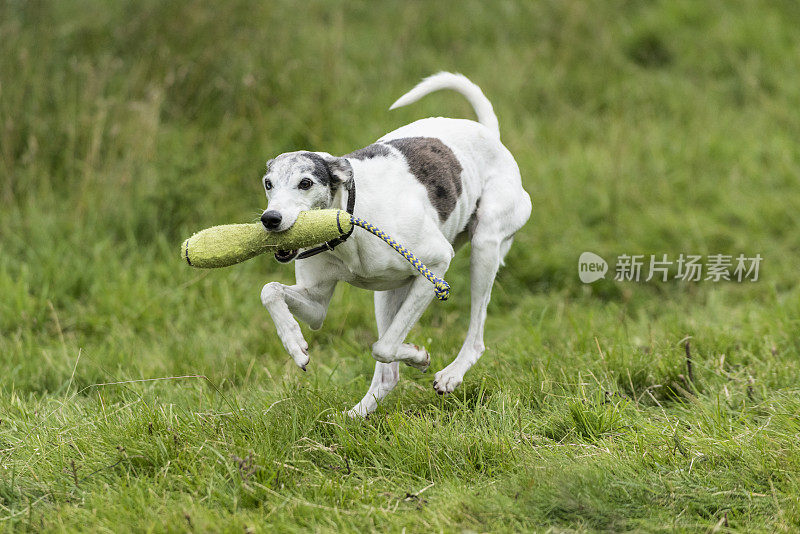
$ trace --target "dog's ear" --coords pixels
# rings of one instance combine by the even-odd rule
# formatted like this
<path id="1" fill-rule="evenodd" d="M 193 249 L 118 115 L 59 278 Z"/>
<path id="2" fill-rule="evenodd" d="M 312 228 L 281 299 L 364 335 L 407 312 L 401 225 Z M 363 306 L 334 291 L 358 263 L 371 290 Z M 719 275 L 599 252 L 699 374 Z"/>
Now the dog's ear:
<path id="1" fill-rule="evenodd" d="M 333 156 L 327 153 L 316 153 L 323 158 L 326 167 L 331 178 L 336 185 L 347 184 L 353 180 L 353 170 L 349 161 L 345 158 Z"/>
<path id="2" fill-rule="evenodd" d="M 346 184 L 352 181 L 353 177 L 353 170 L 349 161 L 344 158 L 335 158 L 327 162 L 327 166 L 330 173 L 334 180 L 338 181 L 341 184 Z"/>

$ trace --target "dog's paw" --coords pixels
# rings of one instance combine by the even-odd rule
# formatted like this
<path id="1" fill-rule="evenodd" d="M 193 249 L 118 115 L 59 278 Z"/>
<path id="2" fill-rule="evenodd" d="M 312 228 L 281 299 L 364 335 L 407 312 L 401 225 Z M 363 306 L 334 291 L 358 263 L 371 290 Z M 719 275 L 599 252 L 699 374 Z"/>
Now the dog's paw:
<path id="1" fill-rule="evenodd" d="M 440 395 L 443 395 L 451 393 L 462 383 L 464 374 L 458 366 L 452 364 L 435 374 L 433 385 L 434 390 Z"/>
<path id="2" fill-rule="evenodd" d="M 366 407 L 359 403 L 358 405 L 347 411 L 343 411 L 342 414 L 352 419 L 367 419 L 370 413 Z"/>
<path id="3" fill-rule="evenodd" d="M 423 373 L 427 371 L 430 365 L 430 355 L 426 349 L 413 344 L 404 343 L 398 351 L 398 358 L 406 364 L 419 370 Z"/>
<path id="4" fill-rule="evenodd" d="M 296 321 L 294 322 L 277 326 L 277 331 L 284 347 L 298 366 L 305 371 L 310 358 L 308 352 L 309 346 L 303 336 L 300 328 Z"/>

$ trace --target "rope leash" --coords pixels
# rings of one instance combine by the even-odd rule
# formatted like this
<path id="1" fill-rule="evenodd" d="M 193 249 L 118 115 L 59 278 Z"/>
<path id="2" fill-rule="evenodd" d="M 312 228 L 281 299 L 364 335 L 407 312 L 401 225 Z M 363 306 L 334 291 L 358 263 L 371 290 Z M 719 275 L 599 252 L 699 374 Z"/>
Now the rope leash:
<path id="1" fill-rule="evenodd" d="M 435 295 L 438 300 L 444 301 L 448 299 L 450 292 L 450 285 L 443 279 L 438 277 L 426 266 L 406 248 L 398 243 L 392 238 L 375 226 L 357 217 L 350 215 L 352 225 L 361 227 L 374 235 L 380 238 L 400 254 L 421 274 L 431 282 L 434 286 Z"/>

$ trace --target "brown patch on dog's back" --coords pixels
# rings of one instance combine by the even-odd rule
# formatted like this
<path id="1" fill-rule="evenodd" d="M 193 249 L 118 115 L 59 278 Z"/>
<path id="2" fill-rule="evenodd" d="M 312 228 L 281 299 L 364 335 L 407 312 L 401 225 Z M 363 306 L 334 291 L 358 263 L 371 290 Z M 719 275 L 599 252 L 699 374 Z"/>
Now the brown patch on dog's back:
<path id="1" fill-rule="evenodd" d="M 386 142 L 402 153 L 412 174 L 426 187 L 429 199 L 436 210 L 442 223 L 446 220 L 455 208 L 457 200 L 462 190 L 461 175 L 462 167 L 451 149 L 438 139 L 426 137 L 410 137 L 390 140 Z"/>

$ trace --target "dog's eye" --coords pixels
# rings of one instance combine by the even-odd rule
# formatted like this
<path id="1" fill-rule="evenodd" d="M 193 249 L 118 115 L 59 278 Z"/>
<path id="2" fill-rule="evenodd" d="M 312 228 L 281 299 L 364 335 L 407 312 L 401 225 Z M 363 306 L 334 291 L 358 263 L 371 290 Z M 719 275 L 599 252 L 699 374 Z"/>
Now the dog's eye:
<path id="1" fill-rule="evenodd" d="M 268 190 L 272 189 L 272 182 L 268 179 L 267 178 L 264 182 L 265 189 Z"/>
<path id="2" fill-rule="evenodd" d="M 298 184 L 298 188 L 302 190 L 305 190 L 310 189 L 313 184 L 311 180 L 307 178 L 303 178 Z"/>

